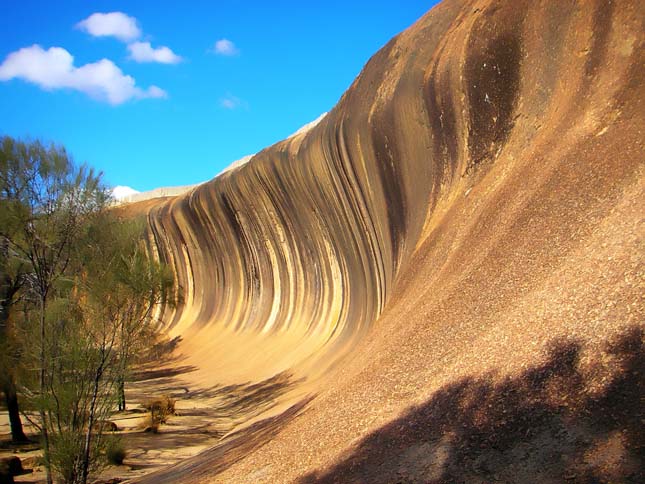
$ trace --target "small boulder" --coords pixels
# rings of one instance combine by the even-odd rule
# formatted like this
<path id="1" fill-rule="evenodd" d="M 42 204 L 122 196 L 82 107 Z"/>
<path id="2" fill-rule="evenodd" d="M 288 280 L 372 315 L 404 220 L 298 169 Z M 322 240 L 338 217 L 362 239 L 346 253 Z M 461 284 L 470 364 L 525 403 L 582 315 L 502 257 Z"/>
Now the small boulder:
<path id="1" fill-rule="evenodd" d="M 103 432 L 114 432 L 118 431 L 118 427 L 115 422 L 104 420 L 100 420 L 95 423 L 93 427 L 95 430 Z"/>

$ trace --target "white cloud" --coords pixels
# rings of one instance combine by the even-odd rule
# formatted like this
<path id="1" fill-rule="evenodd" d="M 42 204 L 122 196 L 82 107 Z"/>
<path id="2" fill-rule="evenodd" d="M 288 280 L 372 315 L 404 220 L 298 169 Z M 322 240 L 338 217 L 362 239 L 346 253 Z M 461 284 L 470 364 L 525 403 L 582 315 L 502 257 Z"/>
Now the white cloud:
<path id="1" fill-rule="evenodd" d="M 226 56 L 234 56 L 239 54 L 239 50 L 231 40 L 225 39 L 221 39 L 216 41 L 214 45 L 213 50 L 216 54 Z"/>
<path id="2" fill-rule="evenodd" d="M 232 110 L 240 108 L 248 109 L 248 103 L 245 101 L 229 93 L 224 97 L 220 98 L 219 102 L 220 106 L 226 109 Z"/>
<path id="3" fill-rule="evenodd" d="M 143 97 L 154 98 L 167 98 L 168 96 L 166 91 L 158 87 L 159 86 L 151 85 L 145 92 L 145 96 Z"/>
<path id="4" fill-rule="evenodd" d="M 113 36 L 124 42 L 129 42 L 128 49 L 130 53 L 130 58 L 138 62 L 155 62 L 167 64 L 173 64 L 178 63 L 183 59 L 174 53 L 169 47 L 163 46 L 154 49 L 149 42 L 134 41 L 142 36 L 142 32 L 137 23 L 136 18 L 129 16 L 121 12 L 112 12 L 110 13 L 95 13 L 78 23 L 76 27 L 89 33 L 94 36 Z"/>
<path id="5" fill-rule="evenodd" d="M 78 67 L 73 66 L 74 58 L 66 49 L 58 47 L 52 47 L 47 50 L 36 44 L 10 53 L 0 66 L 0 81 L 7 81 L 15 78 L 19 78 L 35 84 L 46 90 L 66 88 L 77 90 L 87 94 L 96 99 L 108 102 L 113 105 L 121 104 L 131 99 L 154 98 L 162 98 L 167 97 L 167 92 L 156 86 L 152 86 L 145 90 L 136 86 L 135 79 L 128 75 L 124 75 L 120 68 L 108 59 L 104 59 Z"/>
<path id="6" fill-rule="evenodd" d="M 236 99 L 228 98 L 224 98 L 220 100 L 220 102 L 221 106 L 227 109 L 235 109 L 239 104 L 239 103 Z"/>
<path id="7" fill-rule="evenodd" d="M 127 15 L 121 12 L 111 12 L 109 13 L 95 13 L 78 23 L 76 27 L 88 33 L 93 36 L 113 36 L 122 41 L 127 42 L 141 37 L 141 31 L 137 24 L 136 18 Z"/>
<path id="8" fill-rule="evenodd" d="M 163 46 L 154 49 L 149 42 L 135 42 L 127 46 L 130 53 L 130 58 L 138 62 L 155 62 L 167 64 L 173 64 L 178 63 L 183 59 L 174 53 L 170 48 Z"/>

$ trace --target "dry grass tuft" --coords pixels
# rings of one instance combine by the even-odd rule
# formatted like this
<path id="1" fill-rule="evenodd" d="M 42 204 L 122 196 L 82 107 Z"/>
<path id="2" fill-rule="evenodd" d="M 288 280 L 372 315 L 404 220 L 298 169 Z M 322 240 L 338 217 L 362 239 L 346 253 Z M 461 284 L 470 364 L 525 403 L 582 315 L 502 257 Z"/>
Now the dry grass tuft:
<path id="1" fill-rule="evenodd" d="M 163 396 L 158 398 L 153 398 L 144 403 L 144 408 L 149 412 L 144 422 L 143 427 L 145 432 L 157 433 L 161 424 L 165 424 L 171 415 L 176 415 L 176 410 L 175 408 L 176 400 L 167 395 Z"/>

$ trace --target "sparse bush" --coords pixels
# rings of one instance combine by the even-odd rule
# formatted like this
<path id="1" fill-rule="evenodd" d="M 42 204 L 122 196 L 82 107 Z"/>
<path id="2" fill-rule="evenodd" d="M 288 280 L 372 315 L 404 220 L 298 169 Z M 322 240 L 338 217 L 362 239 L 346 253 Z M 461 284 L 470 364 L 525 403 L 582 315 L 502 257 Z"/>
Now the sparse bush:
<path id="1" fill-rule="evenodd" d="M 61 482 L 67 484 L 78 484 L 82 483 L 83 450 L 85 443 L 85 435 L 73 428 L 64 427 L 63 431 L 51 436 L 50 443 L 49 461 L 53 472 L 57 477 L 56 482 Z M 100 437 L 100 435 L 95 434 L 91 442 L 90 453 L 90 459 L 88 465 L 88 474 L 97 474 L 103 466 L 105 462 L 99 456 L 105 452 L 105 447 L 106 441 Z"/>
<path id="2" fill-rule="evenodd" d="M 176 400 L 165 394 L 164 396 L 147 401 L 144 406 L 149 412 L 146 420 L 144 426 L 146 432 L 150 432 L 157 433 L 160 424 L 165 424 L 170 416 L 176 414 L 175 406 Z"/>
<path id="3" fill-rule="evenodd" d="M 113 465 L 122 465 L 127 453 L 123 444 L 120 439 L 110 439 L 107 444 L 106 451 L 106 457 L 108 462 Z"/>

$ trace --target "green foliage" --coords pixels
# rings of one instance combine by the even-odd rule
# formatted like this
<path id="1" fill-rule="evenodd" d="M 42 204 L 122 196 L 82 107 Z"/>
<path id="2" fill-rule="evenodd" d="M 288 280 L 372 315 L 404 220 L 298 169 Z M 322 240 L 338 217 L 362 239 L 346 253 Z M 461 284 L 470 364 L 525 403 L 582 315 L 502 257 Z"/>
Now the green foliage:
<path id="1" fill-rule="evenodd" d="M 117 389 L 121 390 L 134 354 L 143 351 L 156 329 L 154 313 L 161 304 L 169 304 L 172 293 L 172 277 L 166 268 L 151 258 L 146 244 L 143 222 L 121 220 L 109 209 L 107 192 L 91 168 L 75 166 L 63 148 L 55 146 L 46 147 L 38 142 L 22 142 L 5 137 L 0 139 L 0 283 L 3 314 L 0 324 L 3 349 L 10 349 L 7 336 L 14 335 L 11 353 L 17 357 L 0 361 L 5 371 L 19 369 L 20 384 L 29 404 L 39 410 L 47 471 L 54 471 L 65 483 L 86 483 L 89 473 L 98 469 L 105 447 L 102 426 L 94 424 L 109 419 L 115 405 Z"/>
<path id="2" fill-rule="evenodd" d="M 124 460 L 127 455 L 126 450 L 121 440 L 117 437 L 112 437 L 108 439 L 107 438 L 105 455 L 108 463 L 114 465 L 122 465 Z"/>
<path id="3" fill-rule="evenodd" d="M 83 465 L 84 467 L 83 453 L 85 442 L 85 433 L 77 431 L 74 427 L 62 427 L 60 431 L 51 434 L 51 448 L 49 458 L 51 466 L 55 474 L 59 476 L 62 482 L 69 483 L 79 482 L 83 474 Z M 106 442 L 101 435 L 97 435 L 91 442 L 91 454 L 94 458 L 90 459 L 88 473 L 93 474 L 99 471 L 104 467 L 105 462 L 98 457 L 106 452 Z"/>
<path id="4" fill-rule="evenodd" d="M 0 236 L 9 243 L 9 247 L 14 259 L 26 265 L 30 265 L 35 277 L 35 289 L 39 294 L 47 291 L 53 281 L 63 273 L 70 258 L 84 221 L 105 208 L 110 196 L 101 183 L 101 176 L 85 165 L 76 166 L 63 148 L 55 145 L 47 147 L 39 142 L 22 142 L 4 136 L 0 141 Z"/>

